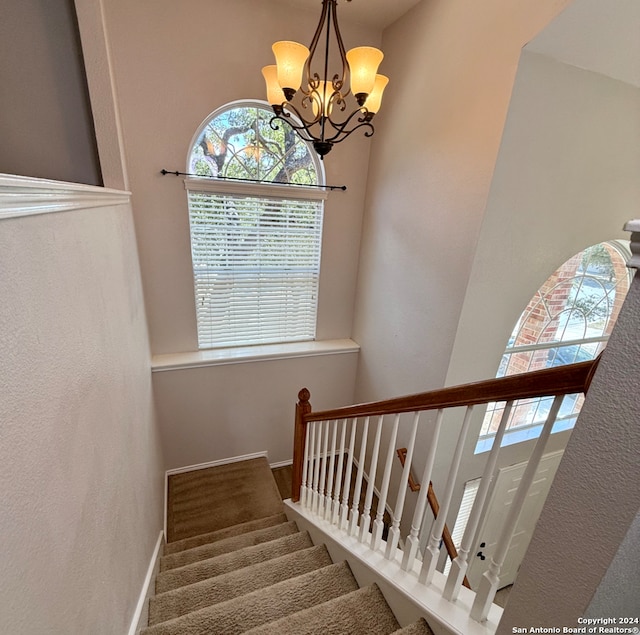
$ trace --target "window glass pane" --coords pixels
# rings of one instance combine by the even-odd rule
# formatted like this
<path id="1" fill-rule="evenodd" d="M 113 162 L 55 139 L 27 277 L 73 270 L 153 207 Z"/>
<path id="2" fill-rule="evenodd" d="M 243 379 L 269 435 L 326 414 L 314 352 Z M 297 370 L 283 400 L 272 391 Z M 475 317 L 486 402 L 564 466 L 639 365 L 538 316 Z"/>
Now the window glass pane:
<path id="1" fill-rule="evenodd" d="M 626 261 L 630 254 L 617 240 L 592 246 L 568 260 L 551 276 L 535 294 L 516 323 L 498 369 L 497 377 L 592 360 L 603 350 L 614 325 L 630 284 L 631 273 L 626 267 Z M 552 398 L 543 398 L 515 402 L 502 445 L 507 445 L 538 436 L 551 406 Z M 499 425 L 505 404 L 488 404 L 476 452 L 488 450 Z M 584 397 L 575 395 L 565 397 L 554 431 L 573 427 Z"/>
<path id="2" fill-rule="evenodd" d="M 213 117 L 204 128 L 191 149 L 189 172 L 200 176 L 255 180 L 260 182 L 308 184 L 318 184 L 317 172 L 312 152 L 307 144 L 301 140 L 290 126 L 280 121 L 276 130 L 269 125 L 274 113 L 264 108 L 243 106 L 229 109 Z"/>
<path id="3" fill-rule="evenodd" d="M 190 182 L 188 194 L 199 348 L 207 348 L 310 340 L 315 337 L 323 214 L 323 202 L 315 197 L 307 198 L 296 185 L 318 185 L 320 176 L 315 155 L 286 123 L 278 122 L 278 129 L 271 128 L 272 111 L 259 105 L 236 105 L 219 110 L 202 126 L 189 155 L 189 171 L 211 179 L 198 191 L 197 181 Z M 261 183 L 294 184 L 270 196 L 258 188 Z M 228 181 L 242 183 L 242 191 L 229 190 Z M 225 180 L 225 190 L 215 185 L 216 178 Z"/>

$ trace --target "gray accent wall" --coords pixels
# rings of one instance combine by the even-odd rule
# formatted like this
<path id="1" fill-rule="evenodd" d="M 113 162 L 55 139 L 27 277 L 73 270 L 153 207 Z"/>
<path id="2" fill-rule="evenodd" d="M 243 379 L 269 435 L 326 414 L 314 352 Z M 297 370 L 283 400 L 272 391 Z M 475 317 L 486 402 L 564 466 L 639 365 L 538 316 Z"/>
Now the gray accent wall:
<path id="1" fill-rule="evenodd" d="M 74 7 L 72 0 L 8 0 L 2 3 L 0 23 L 0 158 L 0 173 L 30 176 L 96 185 L 103 185 L 98 158 Z"/>

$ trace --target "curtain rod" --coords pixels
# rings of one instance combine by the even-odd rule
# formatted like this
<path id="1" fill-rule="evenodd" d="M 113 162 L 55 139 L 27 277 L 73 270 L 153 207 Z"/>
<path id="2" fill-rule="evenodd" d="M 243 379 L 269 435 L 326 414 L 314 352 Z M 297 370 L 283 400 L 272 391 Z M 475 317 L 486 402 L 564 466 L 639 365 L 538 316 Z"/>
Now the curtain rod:
<path id="1" fill-rule="evenodd" d="M 264 183 L 266 182 L 255 179 L 249 179 L 230 177 L 223 177 L 205 176 L 177 171 L 171 171 L 163 169 L 159 172 L 163 175 L 188 176 L 200 178 L 233 181 L 256 183 Z M 339 190 L 346 191 L 348 186 L 344 185 L 340 186 L 309 184 L 302 184 L 290 182 L 268 182 L 269 184 L 282 185 L 288 185 L 300 187 L 312 187 L 333 190 Z"/>

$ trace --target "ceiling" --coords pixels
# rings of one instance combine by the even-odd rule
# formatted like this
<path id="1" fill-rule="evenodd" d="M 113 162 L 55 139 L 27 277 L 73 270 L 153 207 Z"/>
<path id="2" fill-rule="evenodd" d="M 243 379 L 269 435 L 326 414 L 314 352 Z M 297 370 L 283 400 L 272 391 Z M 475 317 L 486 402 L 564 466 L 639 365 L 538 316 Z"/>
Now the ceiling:
<path id="1" fill-rule="evenodd" d="M 558 17 L 526 46 L 526 50 L 544 54 L 571 65 L 603 74 L 640 87 L 640 0 L 575 0 Z"/>
<path id="2" fill-rule="evenodd" d="M 395 21 L 422 0 L 339 0 L 337 6 L 339 19 L 354 21 L 383 29 Z M 317 11 L 319 18 L 322 0 L 282 0 L 295 7 Z"/>

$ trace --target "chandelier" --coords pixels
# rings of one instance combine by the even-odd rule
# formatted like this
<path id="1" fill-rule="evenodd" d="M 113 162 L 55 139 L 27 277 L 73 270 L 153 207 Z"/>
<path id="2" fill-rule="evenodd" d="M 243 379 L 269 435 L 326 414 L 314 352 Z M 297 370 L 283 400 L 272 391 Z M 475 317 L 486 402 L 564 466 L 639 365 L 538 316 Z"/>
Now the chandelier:
<path id="1" fill-rule="evenodd" d="M 268 101 L 275 114 L 271 122 L 273 129 L 277 128 L 277 120 L 286 121 L 304 141 L 311 142 L 321 159 L 331 150 L 334 144 L 341 142 L 361 127 L 368 138 L 375 132 L 371 122 L 380 107 L 383 92 L 389 80 L 383 75 L 376 73 L 384 54 L 376 48 L 364 46 L 345 51 L 337 20 L 336 9 L 337 0 L 323 0 L 321 17 L 309 48 L 296 42 L 282 40 L 272 45 L 277 64 L 264 67 L 262 73 L 266 82 Z M 330 44 L 335 41 L 339 54 L 337 64 L 342 66 L 341 72 L 329 78 Z M 314 59 L 321 36 L 324 41 L 324 56 L 318 60 Z M 321 75 L 315 66 L 322 64 Z M 352 104 L 347 111 L 349 100 Z"/>

